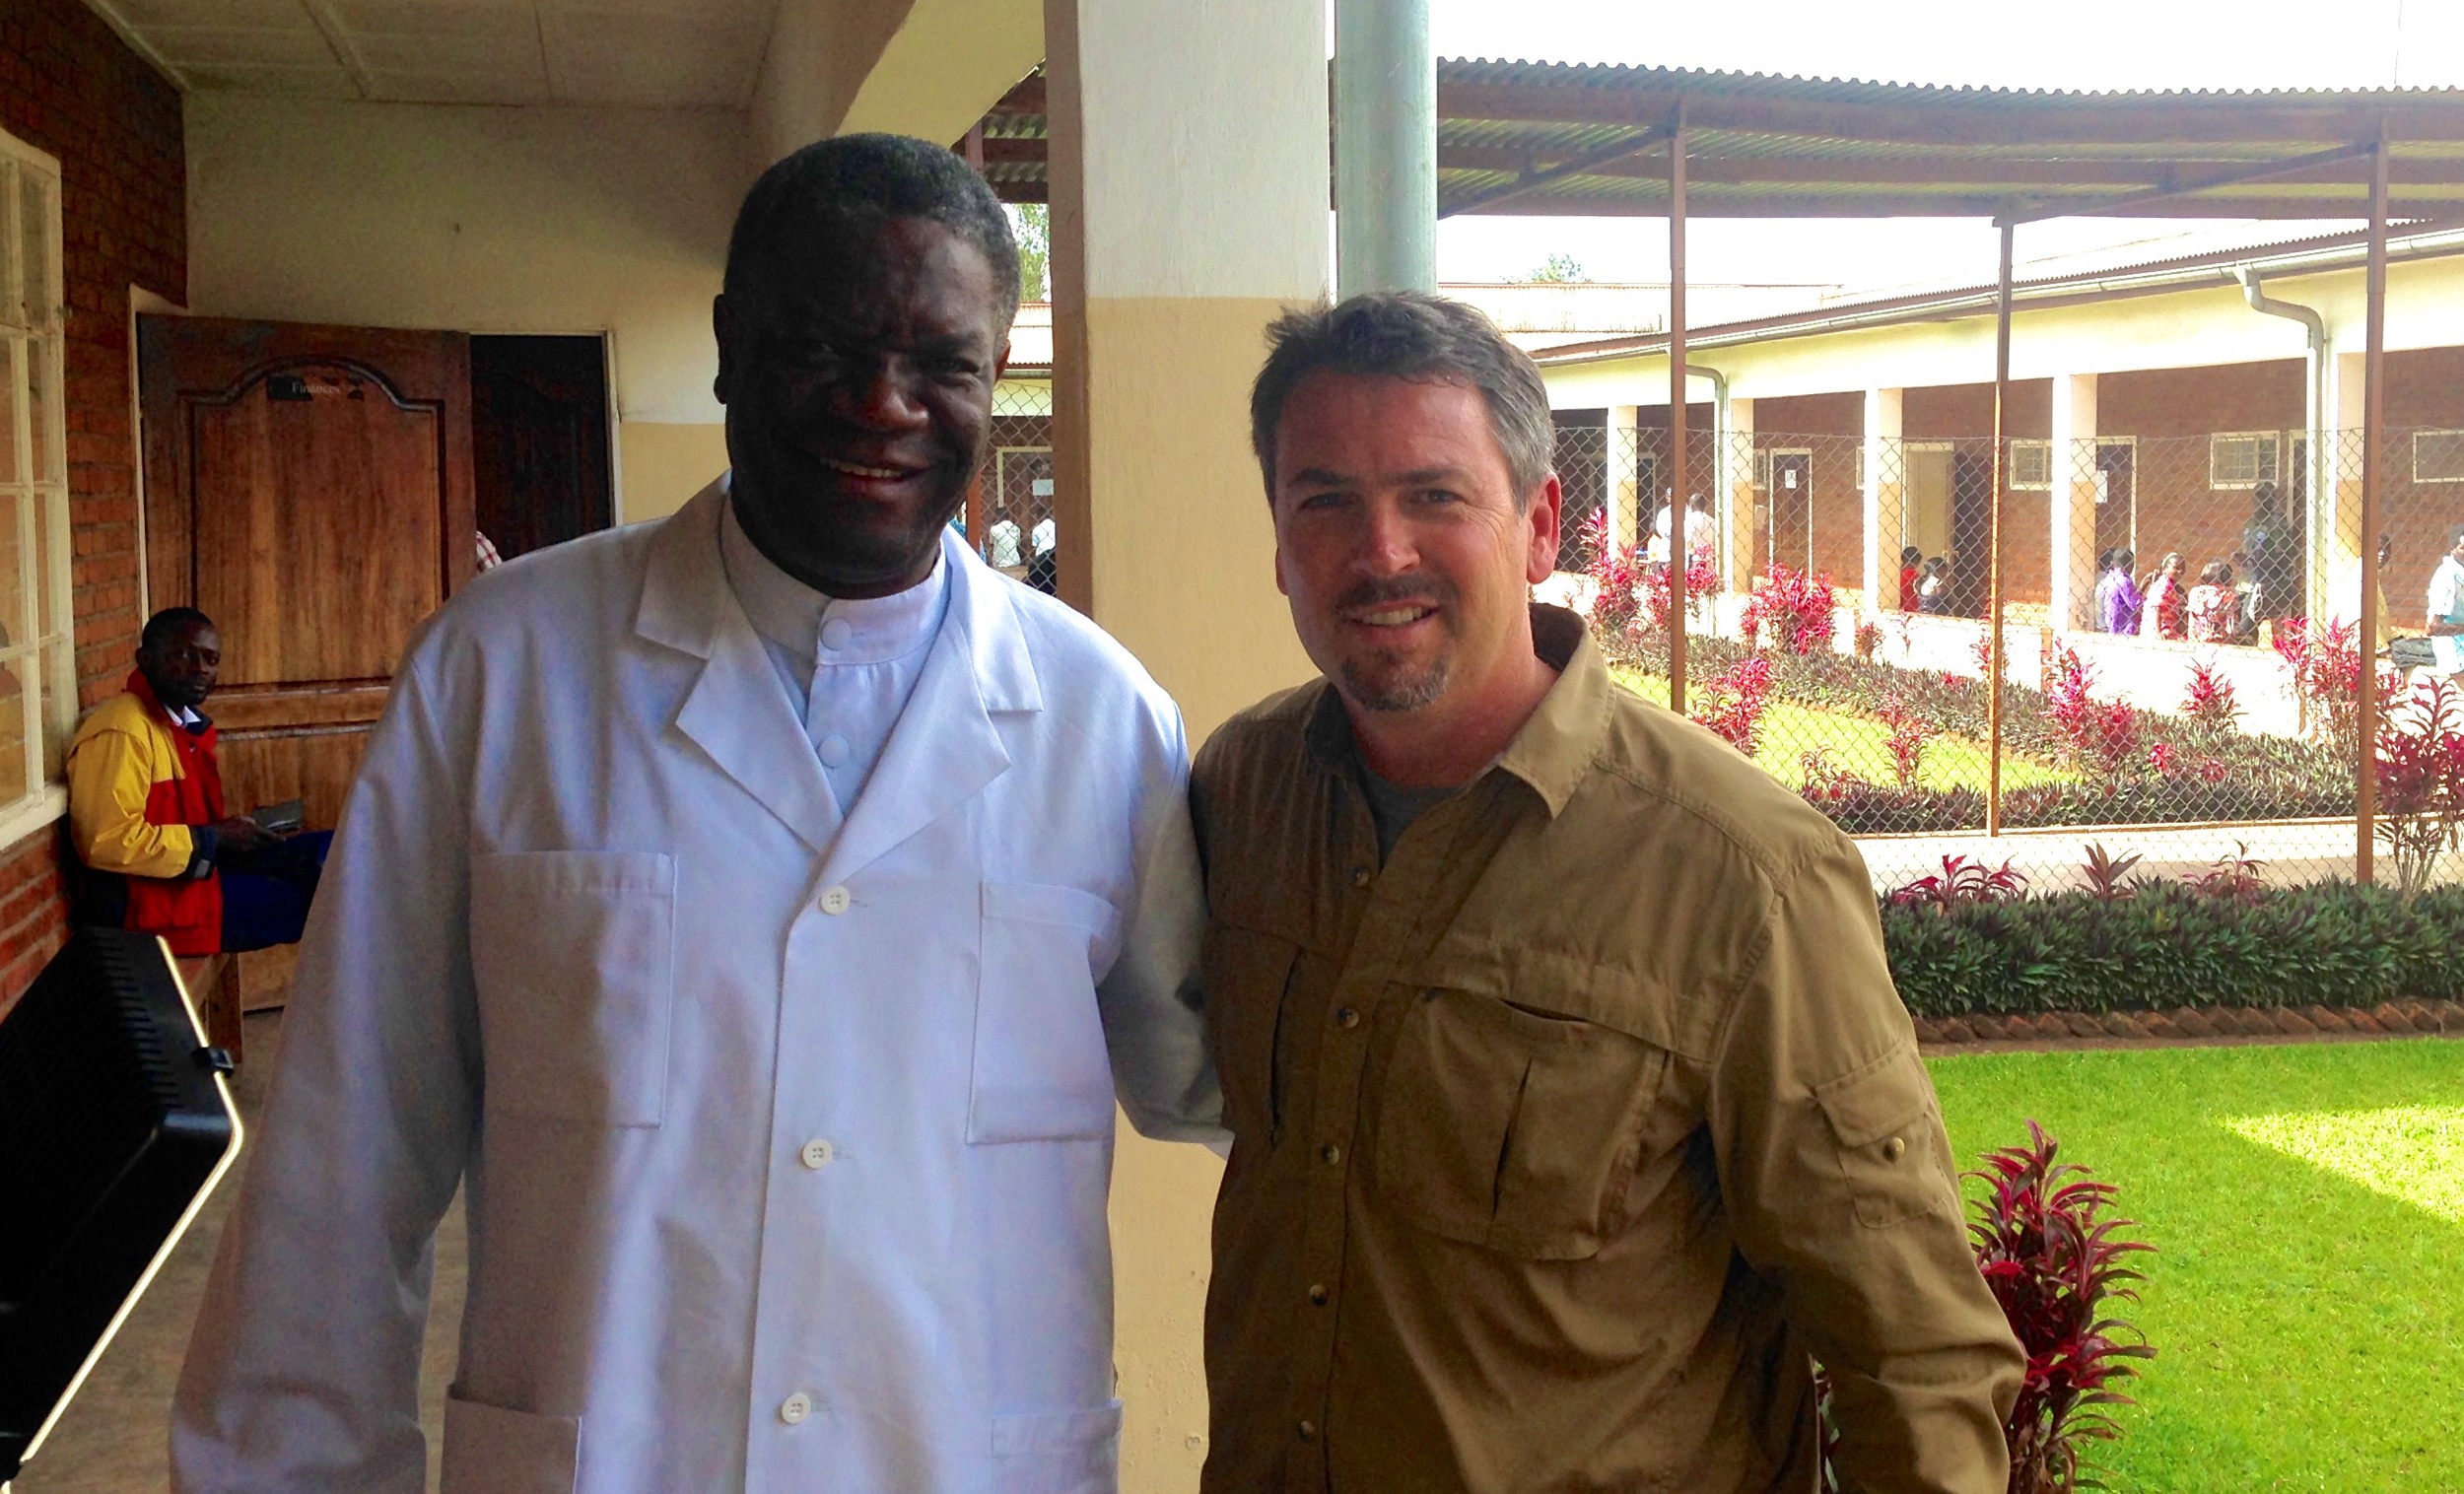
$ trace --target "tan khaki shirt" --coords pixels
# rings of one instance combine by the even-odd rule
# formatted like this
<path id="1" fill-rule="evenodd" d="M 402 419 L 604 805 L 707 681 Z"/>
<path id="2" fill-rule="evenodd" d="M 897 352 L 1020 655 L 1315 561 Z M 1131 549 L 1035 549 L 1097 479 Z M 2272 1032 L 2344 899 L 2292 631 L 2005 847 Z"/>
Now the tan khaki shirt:
<path id="1" fill-rule="evenodd" d="M 1209 1494 L 1814 1489 L 1817 1434 L 1809 1353 L 1834 1373 L 1848 1488 L 2001 1494 L 2007 1480 L 2001 1423 L 2019 1388 L 2021 1354 L 1973 1264 L 1938 1105 L 1887 975 L 1872 887 L 1858 851 L 1828 822 L 1715 737 L 1617 688 L 1573 614 L 1536 607 L 1540 651 L 1562 675 L 1491 771 L 1412 823 L 1382 869 L 1340 702 L 1323 682 L 1270 699 L 1222 727 L 1198 757 L 1193 787 L 1212 902 L 1205 975 L 1233 1149 L 1216 1211 L 1205 1344 L 1214 1436 L 1202 1482 Z"/>

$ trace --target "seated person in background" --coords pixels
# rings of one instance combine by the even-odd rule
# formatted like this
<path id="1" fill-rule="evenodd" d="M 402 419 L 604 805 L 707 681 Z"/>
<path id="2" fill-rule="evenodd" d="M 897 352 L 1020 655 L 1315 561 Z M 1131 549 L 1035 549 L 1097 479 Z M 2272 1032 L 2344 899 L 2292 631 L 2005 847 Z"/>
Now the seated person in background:
<path id="1" fill-rule="evenodd" d="M 2202 568 L 2197 584 L 2190 589 L 2187 600 L 2187 635 L 2191 642 L 2221 644 L 2231 642 L 2238 616 L 2232 568 L 2224 562 L 2213 561 Z"/>
<path id="2" fill-rule="evenodd" d="M 1922 576 L 1917 586 L 1919 612 L 1931 615 L 1948 614 L 1951 606 L 1951 580 L 1947 559 L 1937 556 L 1924 561 Z"/>
<path id="3" fill-rule="evenodd" d="M 1919 584 L 1922 574 L 1922 552 L 1916 547 L 1903 547 L 1899 586 L 1899 610 L 1903 612 L 1915 612 L 1920 610 Z"/>
<path id="4" fill-rule="evenodd" d="M 2157 571 L 2144 582 L 2140 633 L 2141 637 L 2179 641 L 2188 637 L 2186 603 L 2182 577 L 2185 563 L 2177 551 L 2164 555 Z"/>
<path id="5" fill-rule="evenodd" d="M 2133 576 L 2135 553 L 2127 548 L 2108 552 L 2096 586 L 2094 602 L 2094 621 L 2099 629 L 2110 634 L 2133 635 L 2139 632 L 2143 599 Z"/>
<path id="6" fill-rule="evenodd" d="M 67 758 L 72 838 L 87 875 L 84 920 L 160 934 L 174 954 L 188 959 L 298 941 L 330 839 L 329 831 L 283 838 L 246 816 L 226 815 L 214 724 L 198 711 L 216 685 L 219 667 L 220 633 L 203 613 L 185 607 L 167 609 L 147 622 L 124 692 L 101 705 L 79 725 Z"/>

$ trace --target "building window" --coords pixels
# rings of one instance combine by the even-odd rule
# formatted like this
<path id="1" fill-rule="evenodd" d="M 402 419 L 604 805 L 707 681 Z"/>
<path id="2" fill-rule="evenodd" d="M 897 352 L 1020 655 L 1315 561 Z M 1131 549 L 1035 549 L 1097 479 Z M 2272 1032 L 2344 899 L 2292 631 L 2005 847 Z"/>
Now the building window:
<path id="1" fill-rule="evenodd" d="M 2413 433 L 2413 481 L 2417 483 L 2464 483 L 2464 431 L 2444 430 L 2425 430 Z"/>
<path id="2" fill-rule="evenodd" d="M 2276 432 L 2216 434 L 2211 439 L 2211 487 L 2215 489 L 2252 489 L 2262 482 L 2275 483 L 2279 481 L 2280 441 Z"/>
<path id="3" fill-rule="evenodd" d="M 63 810 L 62 757 L 78 705 L 70 624 L 70 564 L 63 388 L 60 178 L 56 162 L 0 132 L 0 843 L 14 840 Z"/>
<path id="4" fill-rule="evenodd" d="M 2010 463 L 2009 486 L 2014 491 L 2045 491 L 2050 489 L 2051 448 L 2049 441 L 2013 441 L 2010 445 Z"/>

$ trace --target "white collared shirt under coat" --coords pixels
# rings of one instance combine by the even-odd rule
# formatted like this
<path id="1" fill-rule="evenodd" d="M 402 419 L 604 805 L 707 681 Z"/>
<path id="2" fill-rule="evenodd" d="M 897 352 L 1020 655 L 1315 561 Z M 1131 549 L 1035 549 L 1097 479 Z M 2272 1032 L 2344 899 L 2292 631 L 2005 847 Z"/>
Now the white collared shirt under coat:
<path id="1" fill-rule="evenodd" d="M 1125 650 L 1073 612 L 993 573 L 946 537 L 947 611 L 906 711 L 843 826 L 809 739 L 721 572 L 716 484 L 670 519 L 564 545 L 480 577 L 413 646 L 353 791 L 305 943 L 269 1104 L 209 1287 L 173 1414 L 174 1486 L 191 1494 L 414 1494 L 424 1475 L 414 1392 L 435 1225 L 466 1172 L 471 1272 L 443 1459 L 446 1494 L 1109 1494 L 1117 1482 L 1107 1202 L 1115 1098 L 1147 1134 L 1208 1140 L 1220 1110 L 1193 979 L 1201 919 L 1178 711 Z"/>

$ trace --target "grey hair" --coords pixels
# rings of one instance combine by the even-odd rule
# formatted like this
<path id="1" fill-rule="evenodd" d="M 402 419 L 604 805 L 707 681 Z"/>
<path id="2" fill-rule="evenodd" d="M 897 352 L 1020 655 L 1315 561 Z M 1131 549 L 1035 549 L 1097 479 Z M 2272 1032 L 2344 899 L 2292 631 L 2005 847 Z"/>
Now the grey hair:
<path id="1" fill-rule="evenodd" d="M 1508 341 L 1478 309 L 1458 302 L 1410 290 L 1363 293 L 1337 304 L 1291 309 L 1267 327 L 1269 354 L 1255 382 L 1251 401 L 1252 439 L 1270 501 L 1273 495 L 1277 426 L 1293 390 L 1315 373 L 1391 376 L 1416 382 L 1456 383 L 1477 389 L 1487 406 L 1491 429 L 1504 454 L 1518 508 L 1524 507 L 1551 469 L 1556 435 L 1542 378 L 1531 357 Z"/>

